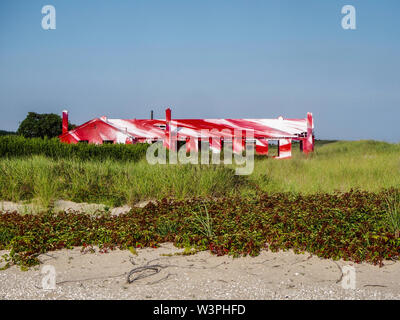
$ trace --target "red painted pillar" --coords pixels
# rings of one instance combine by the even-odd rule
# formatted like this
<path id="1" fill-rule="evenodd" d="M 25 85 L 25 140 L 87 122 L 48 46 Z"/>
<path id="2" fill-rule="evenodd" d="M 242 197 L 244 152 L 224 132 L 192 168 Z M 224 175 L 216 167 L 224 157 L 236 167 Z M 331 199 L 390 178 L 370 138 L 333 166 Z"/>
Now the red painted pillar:
<path id="1" fill-rule="evenodd" d="M 305 153 L 309 153 L 313 151 L 314 149 L 313 127 L 313 118 L 312 113 L 308 112 L 307 115 L 307 137 L 304 141 L 303 148 L 303 152 Z"/>
<path id="2" fill-rule="evenodd" d="M 169 149 L 170 148 L 171 138 L 171 110 L 172 109 L 168 108 L 166 110 L 166 126 L 165 133 L 164 146 Z"/>
<path id="3" fill-rule="evenodd" d="M 198 148 L 199 139 L 196 137 L 190 137 L 186 138 L 186 152 L 188 152 L 188 153 L 192 151 L 194 152 L 198 152 L 199 151 Z"/>
<path id="4" fill-rule="evenodd" d="M 217 136 L 214 136 L 209 138 L 210 148 L 213 153 L 221 153 L 221 149 L 222 145 L 221 137 Z"/>
<path id="5" fill-rule="evenodd" d="M 261 139 L 256 139 L 256 153 L 260 155 L 268 155 L 268 141 L 267 139 L 259 138 Z"/>
<path id="6" fill-rule="evenodd" d="M 291 158 L 292 154 L 291 155 L 292 143 L 291 139 L 279 139 L 278 152 L 278 156 L 274 158 L 280 159 L 284 159 Z"/>
<path id="7" fill-rule="evenodd" d="M 68 132 L 68 112 L 67 110 L 63 110 L 62 115 L 62 134 L 64 134 Z"/>
<path id="8" fill-rule="evenodd" d="M 233 135 L 232 138 L 232 143 L 233 153 L 241 154 L 243 152 L 244 148 L 243 132 L 240 130 L 235 130 Z"/>

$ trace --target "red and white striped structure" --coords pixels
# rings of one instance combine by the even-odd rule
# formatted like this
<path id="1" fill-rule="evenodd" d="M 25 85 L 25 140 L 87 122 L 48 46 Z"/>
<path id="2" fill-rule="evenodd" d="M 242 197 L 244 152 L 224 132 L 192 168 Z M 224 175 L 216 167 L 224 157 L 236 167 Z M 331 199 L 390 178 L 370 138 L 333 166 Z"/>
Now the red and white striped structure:
<path id="1" fill-rule="evenodd" d="M 167 148 L 175 148 L 179 141 L 186 142 L 187 151 L 198 150 L 200 141 L 208 141 L 212 152 L 220 153 L 224 143 L 232 143 L 233 152 L 239 153 L 244 150 L 246 141 L 255 143 L 256 154 L 268 155 L 268 145 L 270 141 L 277 141 L 279 146 L 277 159 L 291 158 L 291 151 L 292 141 L 300 141 L 300 147 L 305 154 L 314 151 L 314 137 L 313 133 L 314 125 L 312 114 L 308 113 L 305 119 L 284 119 L 280 117 L 276 119 L 172 119 L 171 109 L 167 108 L 165 119 L 109 119 L 105 117 L 96 118 L 81 125 L 72 130 L 68 131 L 68 112 L 63 110 L 63 118 L 62 133 L 59 138 L 61 142 L 70 143 L 86 142 L 95 144 L 110 143 L 123 143 L 127 144 L 138 143 L 150 143 L 161 140 Z M 246 138 L 246 132 L 252 132 L 252 138 Z"/>

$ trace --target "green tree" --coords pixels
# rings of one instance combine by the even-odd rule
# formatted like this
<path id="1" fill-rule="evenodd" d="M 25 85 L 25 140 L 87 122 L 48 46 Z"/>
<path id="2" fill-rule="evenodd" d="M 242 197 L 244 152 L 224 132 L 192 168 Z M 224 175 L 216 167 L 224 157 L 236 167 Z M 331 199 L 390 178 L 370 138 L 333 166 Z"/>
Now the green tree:
<path id="1" fill-rule="evenodd" d="M 51 113 L 52 114 L 40 114 L 33 112 L 29 112 L 27 116 L 21 123 L 16 133 L 27 138 L 44 137 L 48 137 L 50 138 L 59 136 L 62 132 L 62 119 L 59 115 Z M 70 130 L 74 128 L 75 126 L 69 123 L 67 128 Z"/>

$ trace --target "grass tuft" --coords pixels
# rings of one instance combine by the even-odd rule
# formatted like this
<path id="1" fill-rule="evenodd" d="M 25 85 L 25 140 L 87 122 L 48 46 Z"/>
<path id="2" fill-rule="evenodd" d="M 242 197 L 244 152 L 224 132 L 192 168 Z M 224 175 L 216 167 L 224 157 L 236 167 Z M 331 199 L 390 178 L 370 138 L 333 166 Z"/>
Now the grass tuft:
<path id="1" fill-rule="evenodd" d="M 399 190 L 391 190 L 385 193 L 386 212 L 386 216 L 387 224 L 391 230 L 395 235 L 396 238 L 399 238 L 400 234 L 400 194 Z"/>

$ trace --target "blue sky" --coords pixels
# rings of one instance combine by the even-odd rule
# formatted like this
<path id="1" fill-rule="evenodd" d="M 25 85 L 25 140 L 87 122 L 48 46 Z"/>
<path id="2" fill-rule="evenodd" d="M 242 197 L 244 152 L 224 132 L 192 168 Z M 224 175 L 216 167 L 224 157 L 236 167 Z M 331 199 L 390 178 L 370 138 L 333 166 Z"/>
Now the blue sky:
<path id="1" fill-rule="evenodd" d="M 44 113 L 60 113 L 65 108 L 69 110 L 71 123 L 80 124 L 92 118 L 104 115 L 114 118 L 148 118 L 152 108 L 157 118 L 163 118 L 165 107 L 172 106 L 172 116 L 178 118 L 273 118 L 282 115 L 289 118 L 303 118 L 308 110 L 314 113 L 317 139 L 373 139 L 400 142 L 400 2 L 396 0 L 349 0 L 345 1 L 327 0 L 203 0 L 199 1 L 183 0 L 80 1 L 76 0 L 1 0 L 0 8 L 0 129 L 16 130 L 28 111 Z M 356 8 L 357 30 L 344 30 L 341 26 L 341 8 L 348 3 Z M 42 6 L 52 4 L 56 10 L 56 30 L 42 30 Z"/>

